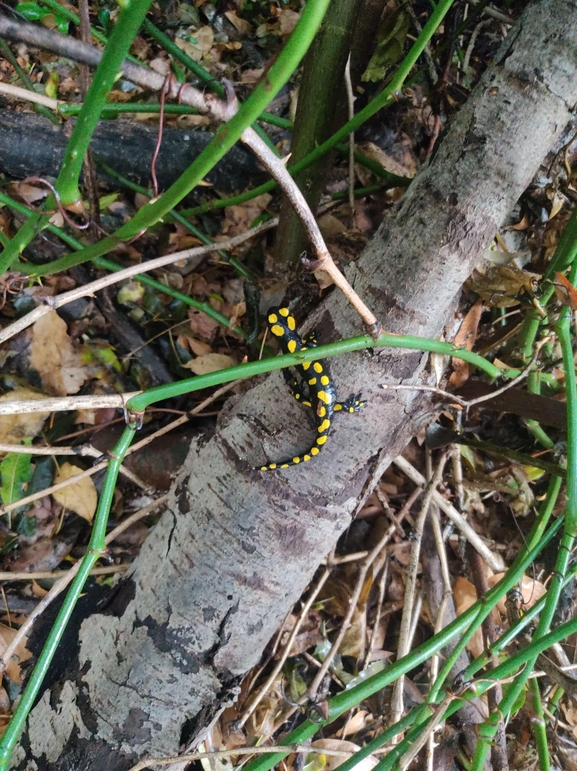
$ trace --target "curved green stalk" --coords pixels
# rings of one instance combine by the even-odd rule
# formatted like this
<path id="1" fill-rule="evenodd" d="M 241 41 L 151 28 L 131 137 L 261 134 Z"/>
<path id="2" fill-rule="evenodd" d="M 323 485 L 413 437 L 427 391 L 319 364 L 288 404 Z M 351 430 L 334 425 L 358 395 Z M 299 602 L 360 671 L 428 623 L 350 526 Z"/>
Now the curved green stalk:
<path id="1" fill-rule="evenodd" d="M 100 63 L 97 68 L 66 149 L 60 172 L 56 184 L 56 189 L 63 207 L 75 204 L 81 199 L 78 184 L 82 167 L 91 138 L 121 65 L 148 9 L 153 0 L 124 0 L 122 9 Z M 36 212 L 21 228 L 0 256 L 0 275 L 7 271 L 38 232 L 48 224 L 49 216 Z M 54 200 L 51 195 L 49 202 Z"/>
<path id="2" fill-rule="evenodd" d="M 292 175 L 298 172 L 317 160 L 335 146 L 347 138 L 350 133 L 356 130 L 365 122 L 377 112 L 390 104 L 394 99 L 395 93 L 400 89 L 412 68 L 442 21 L 452 4 L 454 0 L 440 0 L 428 21 L 391 81 L 378 96 L 327 140 L 289 169 Z M 191 216 L 226 207 L 232 204 L 232 198 L 216 201 L 189 209 L 182 213 L 186 216 Z M 263 193 L 272 191 L 276 186 L 276 182 L 272 180 L 241 195 L 234 197 L 234 204 L 243 203 Z"/>
<path id="3" fill-rule="evenodd" d="M 226 330 L 230 330 L 230 321 L 222 314 L 217 311 L 208 303 L 196 300 L 154 279 L 146 274 L 137 274 L 133 279 L 186 305 L 202 312 L 223 326 Z M 50 225 L 46 228 L 72 248 L 79 251 L 85 248 L 82 244 L 57 226 Z M 0 204 L 4 204 L 14 209 L 27 218 L 33 215 L 24 205 L 0 192 Z M 98 268 L 114 272 L 121 271 L 123 267 L 105 258 L 96 258 L 93 264 Z M 247 337 L 246 333 L 241 327 L 237 326 L 231 330 L 243 338 Z"/>
<path id="4" fill-rule="evenodd" d="M 12 66 L 27 90 L 36 93 L 33 83 L 28 74 L 20 65 L 17 59 L 14 55 L 10 47 L 4 39 L 0 39 L 0 52 L 3 56 Z M 60 123 L 54 112 L 44 105 L 34 104 L 33 106 L 36 113 L 40 114 L 47 118 L 52 123 L 56 125 Z"/>
<path id="5" fill-rule="evenodd" d="M 9 724 L 0 742 L 0 771 L 8 770 L 11 755 L 49 667 L 57 647 L 90 572 L 97 560 L 106 554 L 106 544 L 105 539 L 108 516 L 113 500 L 116 483 L 122 460 L 132 441 L 134 433 L 134 428 L 126 428 L 115 448 L 115 453 L 111 457 L 94 521 L 94 525 L 87 552 L 82 561 L 79 570 L 72 583 L 29 681 L 24 690 Z"/>
<path id="6" fill-rule="evenodd" d="M 100 118 L 101 111 L 106 104 L 108 95 L 114 84 L 123 62 L 153 0 L 123 0 L 120 14 L 111 34 L 100 63 L 96 70 L 65 152 L 61 170 L 56 183 L 56 187 L 62 203 L 65 207 L 81 200 L 78 184 L 86 153 L 93 133 Z"/>
<path id="7" fill-rule="evenodd" d="M 300 19 L 291 36 L 276 60 L 271 66 L 265 78 L 259 82 L 250 96 L 231 120 L 220 127 L 212 140 L 175 183 L 158 199 L 139 210 L 132 220 L 117 230 L 113 236 L 108 237 L 76 254 L 72 254 L 45 266 L 43 271 L 36 271 L 36 275 L 63 270 L 104 254 L 117 246 L 119 240 L 128 240 L 134 238 L 159 221 L 191 191 L 238 140 L 242 134 L 258 117 L 266 105 L 272 100 L 294 71 L 308 48 L 321 22 L 330 0 L 309 0 L 305 6 Z"/>
<path id="8" fill-rule="evenodd" d="M 507 575 L 512 575 L 516 577 L 515 582 L 519 581 L 523 575 L 518 566 L 525 563 L 525 555 L 527 550 L 536 549 L 540 543 L 553 512 L 562 484 L 562 479 L 558 477 L 552 477 L 549 483 L 548 490 L 535 523 L 527 539 L 527 546 L 523 548 L 507 571 Z M 438 699 L 442 688 L 457 660 L 476 631 L 492 609 L 487 605 L 480 607 L 478 615 L 474 618 L 465 632 L 461 635 L 457 644 L 442 666 L 431 688 L 428 699 L 431 702 L 435 703 Z M 472 671 L 467 673 L 470 677 Z"/>
<path id="9" fill-rule="evenodd" d="M 121 182 L 125 187 L 148 197 L 151 197 L 150 192 L 145 188 L 135 183 L 128 179 L 96 157 L 95 159 L 98 166 L 106 173 Z M 208 235 L 196 227 L 191 223 L 177 211 L 173 209 L 170 213 L 170 217 L 180 224 L 199 239 L 204 245 L 213 244 L 214 242 Z M 234 267 L 239 275 L 245 277 L 252 277 L 251 273 L 244 265 L 224 251 L 214 248 L 224 261 Z"/>
<path id="10" fill-rule="evenodd" d="M 558 603 L 564 579 L 567 573 L 577 530 L 577 386 L 571 336 L 571 313 L 568 307 L 564 307 L 556 326 L 563 358 L 567 404 L 567 426 L 568 424 L 566 502 L 564 531 L 559 548 L 555 567 L 547 594 L 545 605 L 533 638 L 536 646 L 549 631 Z M 491 742 L 502 718 L 510 713 L 525 686 L 536 661 L 536 656 L 527 660 L 527 666 L 515 679 L 499 706 L 479 728 L 479 740 L 473 760 L 472 771 L 482 771 L 490 749 Z M 573 262 L 570 279 L 574 283 L 577 263 Z M 548 756 L 540 755 L 540 762 L 546 767 Z M 542 750 L 541 737 L 537 735 L 537 748 Z"/>

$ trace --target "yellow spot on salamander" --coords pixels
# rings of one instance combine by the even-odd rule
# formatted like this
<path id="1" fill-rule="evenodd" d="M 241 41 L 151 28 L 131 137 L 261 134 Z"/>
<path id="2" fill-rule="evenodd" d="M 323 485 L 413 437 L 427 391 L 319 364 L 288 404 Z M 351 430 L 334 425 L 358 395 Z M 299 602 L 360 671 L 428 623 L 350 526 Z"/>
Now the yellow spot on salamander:
<path id="1" fill-rule="evenodd" d="M 329 385 L 330 381 L 330 379 L 328 376 L 324 375 L 322 375 L 320 381 L 323 386 Z"/>
<path id="2" fill-rule="evenodd" d="M 311 364 L 310 362 L 303 362 L 301 366 L 304 371 L 308 370 L 310 368 Z"/>
<path id="3" fill-rule="evenodd" d="M 305 461 L 309 461 L 311 458 L 311 456 L 307 454 L 306 453 L 303 457 L 304 462 Z"/>
<path id="4" fill-rule="evenodd" d="M 297 456 L 292 459 L 292 461 L 295 465 L 296 464 L 300 463 L 301 458 Z"/>
<path id="5" fill-rule="evenodd" d="M 319 406 L 317 410 L 317 415 L 320 417 L 325 417 L 326 413 L 327 412 L 325 407 L 323 406 Z"/>
<path id="6" fill-rule="evenodd" d="M 280 467 L 280 469 L 282 469 L 289 468 L 289 464 L 282 464 Z"/>
<path id="7" fill-rule="evenodd" d="M 279 314 L 284 317 L 286 318 L 287 317 L 290 315 L 290 312 L 288 308 L 280 308 L 279 310 Z"/>
<path id="8" fill-rule="evenodd" d="M 311 455 L 315 456 L 319 454 L 320 451 L 318 447 L 312 447 L 310 451 Z"/>
<path id="9" fill-rule="evenodd" d="M 295 319 L 291 316 L 290 315 L 287 319 L 287 324 L 288 328 L 292 331 L 296 330 L 295 329 L 296 324 L 295 323 Z"/>
<path id="10" fill-rule="evenodd" d="M 278 337 L 282 337 L 285 333 L 283 327 L 277 324 L 274 325 L 270 327 L 272 334 Z"/>
<path id="11" fill-rule="evenodd" d="M 277 464 L 276 463 L 272 463 L 267 467 L 272 470 L 273 470 L 277 468 Z"/>
<path id="12" fill-rule="evenodd" d="M 316 385 L 317 381 L 317 379 L 318 378 L 314 377 L 309 380 L 308 379 L 308 384 L 311 385 Z"/>
<path id="13" fill-rule="evenodd" d="M 273 324 L 277 322 L 278 320 L 278 318 L 276 314 L 270 314 L 268 317 L 268 322 L 271 324 Z"/>
<path id="14" fill-rule="evenodd" d="M 317 430 L 320 434 L 328 430 L 330 426 L 330 419 L 326 419 L 318 426 Z"/>
<path id="15" fill-rule="evenodd" d="M 294 353 L 297 347 L 297 344 L 295 340 L 289 340 L 287 343 L 287 348 L 290 353 Z"/>
<path id="16" fill-rule="evenodd" d="M 327 440 L 327 436 L 319 436 L 316 441 L 316 444 L 319 445 L 324 445 L 324 444 Z"/>
<path id="17" fill-rule="evenodd" d="M 315 372 L 320 373 L 323 371 L 323 368 L 320 362 L 315 362 L 313 366 Z"/>
<path id="18" fill-rule="evenodd" d="M 318 399 L 326 404 L 329 404 L 331 400 L 329 394 L 328 394 L 324 391 L 320 391 L 316 394 Z"/>

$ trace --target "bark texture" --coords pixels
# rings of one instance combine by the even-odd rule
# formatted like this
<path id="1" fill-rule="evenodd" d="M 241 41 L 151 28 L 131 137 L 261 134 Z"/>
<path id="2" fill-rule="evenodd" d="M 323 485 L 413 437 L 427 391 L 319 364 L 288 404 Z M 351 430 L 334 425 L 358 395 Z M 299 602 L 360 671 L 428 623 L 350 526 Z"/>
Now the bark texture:
<path id="1" fill-rule="evenodd" d="M 0 108 L 0 171 L 20 179 L 33 175 L 54 177 L 58 174 L 75 120 L 65 121 L 59 128 L 43 117 L 32 113 L 20 113 Z M 90 146 L 97 158 L 131 181 L 146 187 L 151 186 L 151 163 L 157 143 L 158 131 L 156 127 L 120 120 L 104 120 L 96 128 Z M 161 190 L 169 187 L 194 160 L 215 135 L 207 131 L 186 130 L 164 126 L 163 139 L 156 166 L 158 182 Z M 247 180 L 257 183 L 263 178 L 254 158 L 241 146 L 236 146 L 215 167 L 207 176 L 207 181 L 223 192 L 230 192 L 245 187 Z M 96 168 L 100 178 L 117 188 L 118 183 Z"/>
<path id="2" fill-rule="evenodd" d="M 273 374 L 225 409 L 214 437 L 196 440 L 174 489 L 173 501 L 146 543 L 113 608 L 83 621 L 79 636 L 80 652 L 66 679 L 43 697 L 31 716 L 16 766 L 21 769 L 123 769 L 143 753 L 174 754 L 182 740 L 194 738 L 233 694 L 240 678 L 258 659 L 265 644 L 348 523 L 379 474 L 406 443 L 419 420 L 417 399 L 408 392 L 384 393 L 379 384 L 422 379 L 427 358 L 417 353 L 384 350 L 355 354 L 331 363 L 341 396 L 360 390 L 369 402 L 362 414 L 338 417 L 326 449 L 314 462 L 279 473 L 250 472 L 251 465 L 288 457 L 307 447 L 314 435 L 296 402 L 290 397 L 280 373 Z M 348 277 L 390 331 L 437 337 L 451 316 L 460 287 L 569 120 L 577 98 L 577 5 L 575 0 L 546 0 L 527 9 L 447 133 L 430 163 L 414 181 L 394 216 L 385 222 Z M 335 293 L 322 304 L 311 321 L 326 342 L 360 332 L 359 319 Z"/>

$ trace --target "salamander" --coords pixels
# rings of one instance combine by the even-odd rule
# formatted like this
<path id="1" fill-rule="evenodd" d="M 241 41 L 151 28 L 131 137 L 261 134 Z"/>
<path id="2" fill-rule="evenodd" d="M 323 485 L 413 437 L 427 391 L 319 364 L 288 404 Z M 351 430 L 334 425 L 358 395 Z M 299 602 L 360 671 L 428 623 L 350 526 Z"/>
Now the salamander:
<path id="1" fill-rule="evenodd" d="M 275 462 L 254 468 L 261 471 L 283 469 L 308 461 L 320 453 L 327 441 L 332 418 L 335 412 L 343 411 L 351 413 L 357 412 L 365 405 L 361 400 L 361 394 L 353 394 L 342 403 L 337 400 L 336 389 L 325 361 L 320 360 L 315 362 L 304 362 L 296 368 L 303 381 L 291 379 L 286 369 L 282 371 L 293 396 L 303 405 L 314 409 L 317 434 L 315 443 L 307 452 L 281 462 Z M 293 353 L 315 347 L 317 343 L 314 334 L 302 338 L 296 330 L 296 322 L 287 307 L 273 307 L 268 310 L 267 318 L 268 326 L 273 336 L 278 340 L 283 351 L 287 353 Z"/>

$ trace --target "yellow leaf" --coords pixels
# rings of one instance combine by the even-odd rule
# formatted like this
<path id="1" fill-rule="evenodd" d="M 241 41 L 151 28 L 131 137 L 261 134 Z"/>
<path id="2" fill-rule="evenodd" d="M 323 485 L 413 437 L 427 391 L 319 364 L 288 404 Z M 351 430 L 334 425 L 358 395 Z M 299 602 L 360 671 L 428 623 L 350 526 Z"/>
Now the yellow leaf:
<path id="1" fill-rule="evenodd" d="M 87 378 L 86 370 L 82 365 L 80 354 L 74 349 L 72 341 L 68 335 L 66 323 L 61 319 L 55 311 L 51 312 L 37 321 L 33 326 L 33 334 L 31 344 L 30 364 L 40 375 L 44 387 L 53 394 L 61 396 L 77 393 L 80 388 Z"/>
<path id="2" fill-rule="evenodd" d="M 0 416 L 0 442 L 18 444 L 25 438 L 33 438 L 39 434 L 47 417 L 49 412 L 41 413 L 25 413 Z M 28 388 L 20 386 L 0 397 L 0 402 L 6 402 L 23 399 L 30 400 L 35 400 L 45 398 L 43 394 Z"/>
<path id="3" fill-rule="evenodd" d="M 210 353 L 203 356 L 199 356 L 185 364 L 185 368 L 189 369 L 197 375 L 201 375 L 206 374 L 230 367 L 235 366 L 237 362 L 230 356 L 224 354 L 214 353 Z"/>
<path id="4" fill-rule="evenodd" d="M 90 477 L 85 477 L 77 482 L 73 483 L 64 488 L 53 493 L 54 499 L 65 508 L 71 510 L 89 522 L 92 522 L 93 517 L 96 510 L 97 502 L 97 493 L 93 482 Z M 65 461 L 61 466 L 54 482 L 59 483 L 68 480 L 81 473 L 84 470 Z"/>

